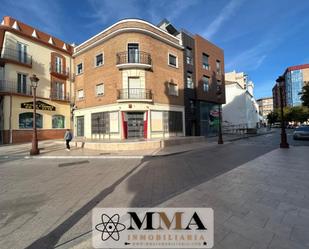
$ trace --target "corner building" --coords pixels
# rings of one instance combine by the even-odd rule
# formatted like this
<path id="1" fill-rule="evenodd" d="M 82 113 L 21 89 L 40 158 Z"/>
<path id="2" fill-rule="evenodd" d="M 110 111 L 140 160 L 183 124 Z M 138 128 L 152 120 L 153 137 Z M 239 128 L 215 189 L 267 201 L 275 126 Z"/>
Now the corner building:
<path id="1" fill-rule="evenodd" d="M 179 136 L 184 136 L 184 112 L 183 49 L 181 39 L 145 21 L 136 19 L 127 19 L 118 22 L 74 48 L 75 87 L 76 95 L 74 112 L 75 124 L 75 136 L 93 139 L 146 139 Z"/>

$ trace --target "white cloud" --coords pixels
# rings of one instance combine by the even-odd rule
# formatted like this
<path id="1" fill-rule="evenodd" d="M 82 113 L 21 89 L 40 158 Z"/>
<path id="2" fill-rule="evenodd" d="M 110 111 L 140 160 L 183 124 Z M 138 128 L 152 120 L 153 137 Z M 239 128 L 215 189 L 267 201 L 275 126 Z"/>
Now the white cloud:
<path id="1" fill-rule="evenodd" d="M 1 7 L 5 10 L 4 15 L 10 15 L 14 14 L 12 17 L 20 20 L 21 21 L 36 27 L 45 32 L 60 36 L 63 32 L 62 28 L 63 26 L 62 18 L 64 15 L 60 6 L 56 1 L 29 0 L 27 2 L 21 1 L 16 1 L 2 0 Z"/>
<path id="2" fill-rule="evenodd" d="M 218 32 L 220 28 L 223 24 L 225 22 L 233 15 L 236 13 L 237 8 L 239 8 L 244 1 L 245 0 L 231 0 L 223 9 L 217 17 L 217 18 L 212 21 L 209 25 L 207 29 L 202 33 L 205 38 L 209 39 Z"/>

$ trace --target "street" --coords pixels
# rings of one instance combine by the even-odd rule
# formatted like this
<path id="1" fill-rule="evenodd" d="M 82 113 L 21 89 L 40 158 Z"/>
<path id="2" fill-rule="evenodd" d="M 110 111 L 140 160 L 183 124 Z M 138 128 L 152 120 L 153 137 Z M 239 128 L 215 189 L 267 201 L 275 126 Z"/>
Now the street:
<path id="1" fill-rule="evenodd" d="M 309 168 L 303 165 L 309 160 L 308 149 L 309 141 L 294 141 L 291 136 L 292 131 L 288 129 L 288 138 L 291 150 L 278 150 L 281 130 L 277 129 L 274 133 L 238 140 L 220 145 L 213 142 L 194 150 L 168 156 L 120 159 L 44 159 L 0 158 L 0 248 L 20 249 L 65 248 L 77 247 L 81 243 L 87 243 L 91 235 L 91 210 L 95 207 L 150 207 L 159 205 L 166 206 L 205 206 L 214 208 L 216 226 L 215 249 L 232 248 L 260 248 L 308 248 L 309 244 L 308 235 L 303 228 L 309 225 L 309 196 L 308 192 Z M 257 226 L 265 236 L 260 242 L 246 235 L 246 228 L 242 225 L 244 221 L 252 227 Z M 234 232 L 239 228 L 239 233 Z M 280 244 L 281 238 L 284 244 Z"/>

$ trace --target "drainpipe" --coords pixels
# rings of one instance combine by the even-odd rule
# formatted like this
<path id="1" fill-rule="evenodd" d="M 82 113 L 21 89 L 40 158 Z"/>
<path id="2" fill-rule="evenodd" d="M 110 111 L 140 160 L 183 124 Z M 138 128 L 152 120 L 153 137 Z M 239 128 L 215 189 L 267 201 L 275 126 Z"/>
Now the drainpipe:
<path id="1" fill-rule="evenodd" d="M 11 140 L 13 140 L 12 137 L 12 95 L 10 95 L 10 103 L 9 118 L 9 142 L 11 145 L 13 141 Z"/>

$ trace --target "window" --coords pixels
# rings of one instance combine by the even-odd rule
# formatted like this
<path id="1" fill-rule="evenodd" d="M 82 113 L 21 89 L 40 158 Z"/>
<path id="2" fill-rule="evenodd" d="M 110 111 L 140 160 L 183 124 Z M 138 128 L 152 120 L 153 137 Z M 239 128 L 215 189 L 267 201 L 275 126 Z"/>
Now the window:
<path id="1" fill-rule="evenodd" d="M 190 100 L 190 108 L 192 113 L 196 112 L 195 111 L 195 101 L 194 100 Z"/>
<path id="2" fill-rule="evenodd" d="M 77 75 L 84 73 L 83 72 L 83 63 L 81 63 L 77 65 L 77 69 L 76 72 L 77 70 Z"/>
<path id="3" fill-rule="evenodd" d="M 55 71 L 60 74 L 62 73 L 62 58 L 61 58 L 57 56 L 55 58 Z"/>
<path id="4" fill-rule="evenodd" d="M 103 96 L 104 94 L 104 85 L 102 82 L 101 84 L 97 84 L 96 87 L 96 95 L 99 96 Z"/>
<path id="5" fill-rule="evenodd" d="M 182 116 L 182 112 L 172 111 L 165 111 L 167 112 L 163 112 L 163 123 L 164 131 L 166 131 L 172 133 L 182 132 L 182 122 L 183 124 Z"/>
<path id="6" fill-rule="evenodd" d="M 193 58 L 192 49 L 187 47 L 186 50 L 186 63 L 192 65 L 193 65 Z"/>
<path id="7" fill-rule="evenodd" d="M 65 119 L 66 118 L 62 115 L 53 115 L 52 118 L 52 128 L 59 128 L 64 129 Z"/>
<path id="8" fill-rule="evenodd" d="M 104 61 L 103 60 L 103 53 L 99 53 L 101 54 L 96 55 L 95 60 L 95 66 L 98 67 L 102 65 L 103 65 Z"/>
<path id="9" fill-rule="evenodd" d="M 168 87 L 169 95 L 176 96 L 178 96 L 178 88 L 177 84 L 171 83 L 169 83 Z"/>
<path id="10" fill-rule="evenodd" d="M 217 80 L 217 85 L 221 85 L 223 83 L 219 80 Z"/>
<path id="11" fill-rule="evenodd" d="M 20 93 L 26 94 L 27 92 L 27 76 L 26 74 L 18 73 L 17 74 L 17 92 Z"/>
<path id="12" fill-rule="evenodd" d="M 210 70 L 209 63 L 209 56 L 207 54 L 203 53 L 202 58 L 202 65 L 203 69 Z"/>
<path id="13" fill-rule="evenodd" d="M 191 72 L 187 72 L 187 88 L 189 88 L 193 89 L 194 87 L 193 81 L 193 77 Z"/>
<path id="14" fill-rule="evenodd" d="M 168 65 L 175 67 L 179 66 L 178 65 L 177 58 L 178 57 L 174 55 L 169 53 L 168 56 Z"/>
<path id="15" fill-rule="evenodd" d="M 84 90 L 78 90 L 77 92 L 77 96 L 79 100 L 83 99 L 84 97 Z"/>
<path id="16" fill-rule="evenodd" d="M 91 130 L 92 134 L 107 134 L 111 131 L 110 130 L 109 124 L 110 126 L 109 112 L 101 112 L 99 113 L 92 113 L 91 116 Z"/>
<path id="17" fill-rule="evenodd" d="M 218 60 L 216 60 L 216 70 L 217 74 L 221 74 L 221 68 L 220 61 Z"/>
<path id="18" fill-rule="evenodd" d="M 26 129 L 33 128 L 33 112 L 25 112 L 27 113 L 23 113 L 19 114 L 19 128 L 22 129 Z M 43 120 L 42 114 L 36 113 L 36 128 L 42 128 Z"/>
<path id="19" fill-rule="evenodd" d="M 205 76 L 202 77 L 203 90 L 204 92 L 208 92 L 209 90 L 209 77 Z"/>

